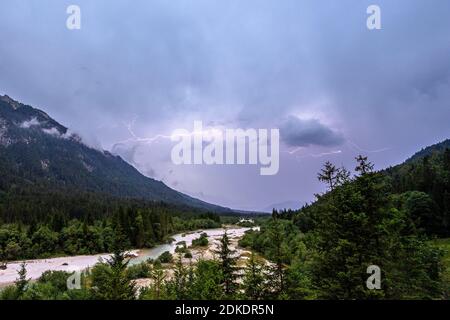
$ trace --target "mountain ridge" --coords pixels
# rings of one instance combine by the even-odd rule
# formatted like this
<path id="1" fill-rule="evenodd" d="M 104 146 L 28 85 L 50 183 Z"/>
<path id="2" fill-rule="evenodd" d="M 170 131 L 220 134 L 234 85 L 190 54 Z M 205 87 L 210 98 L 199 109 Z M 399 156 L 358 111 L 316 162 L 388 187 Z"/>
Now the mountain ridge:
<path id="1" fill-rule="evenodd" d="M 450 139 L 445 139 L 445 140 L 423 148 L 419 151 L 417 152 L 405 161 L 405 163 L 407 163 L 415 161 L 431 155 L 434 153 L 438 152 L 442 152 L 446 150 L 446 149 L 450 149 Z"/>
<path id="2" fill-rule="evenodd" d="M 120 198 L 130 198 L 143 199 L 151 201 L 161 201 L 173 204 L 185 205 L 202 209 L 223 212 L 232 210 L 223 207 L 205 202 L 172 189 L 167 186 L 162 182 L 145 176 L 119 156 L 104 150 L 100 151 L 84 144 L 78 135 L 70 133 L 69 129 L 59 123 L 42 110 L 33 107 L 16 101 L 8 96 L 0 96 L 0 170 L 2 177 L 0 184 L 0 190 L 7 191 L 12 187 L 62 189 L 99 193 Z"/>

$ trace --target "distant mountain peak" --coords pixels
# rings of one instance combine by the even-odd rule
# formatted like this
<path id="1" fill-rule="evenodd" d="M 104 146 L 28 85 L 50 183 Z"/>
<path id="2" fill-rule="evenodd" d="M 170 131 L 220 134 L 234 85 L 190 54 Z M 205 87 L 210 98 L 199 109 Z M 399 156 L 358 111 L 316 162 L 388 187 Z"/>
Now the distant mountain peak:
<path id="1" fill-rule="evenodd" d="M 6 103 L 11 106 L 14 110 L 16 110 L 22 106 L 24 105 L 22 104 L 8 96 L 9 95 L 5 95 L 1 96 L 0 94 L 0 100 Z"/>
<path id="2" fill-rule="evenodd" d="M 7 95 L 0 96 L 0 118 L 4 119 L 4 122 L 7 122 L 9 127 L 14 126 L 26 129 L 37 129 L 52 134 L 57 134 L 62 135 L 66 134 L 68 129 L 60 124 L 43 111 L 17 101 Z"/>

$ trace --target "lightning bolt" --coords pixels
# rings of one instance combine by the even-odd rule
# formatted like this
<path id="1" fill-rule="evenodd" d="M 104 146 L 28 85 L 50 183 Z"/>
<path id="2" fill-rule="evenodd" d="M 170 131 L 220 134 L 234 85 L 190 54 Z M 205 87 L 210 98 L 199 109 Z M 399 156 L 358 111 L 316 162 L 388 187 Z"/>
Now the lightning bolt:
<path id="1" fill-rule="evenodd" d="M 368 153 L 377 153 L 387 151 L 391 149 L 392 148 L 383 148 L 375 150 L 367 150 L 360 147 L 355 143 L 349 140 L 348 139 L 348 143 L 349 143 L 351 148 L 358 151 Z"/>

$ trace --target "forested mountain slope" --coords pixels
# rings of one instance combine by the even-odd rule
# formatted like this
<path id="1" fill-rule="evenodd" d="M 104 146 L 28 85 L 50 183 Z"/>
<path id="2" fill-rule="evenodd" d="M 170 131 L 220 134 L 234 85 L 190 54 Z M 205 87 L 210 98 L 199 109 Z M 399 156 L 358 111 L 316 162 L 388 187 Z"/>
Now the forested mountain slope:
<path id="1" fill-rule="evenodd" d="M 434 234 L 446 236 L 450 236 L 450 138 L 444 141 L 426 148 L 420 151 L 403 163 L 383 171 L 390 179 L 393 193 L 407 196 L 407 204 L 412 212 L 413 216 L 419 218 L 421 226 L 425 228 L 429 234 Z"/>
<path id="2" fill-rule="evenodd" d="M 209 204 L 176 191 L 168 187 L 162 182 L 144 176 L 121 158 L 106 151 L 96 150 L 85 145 L 77 135 L 69 133 L 68 129 L 49 117 L 45 112 L 20 103 L 7 96 L 0 96 L 0 194 L 30 192 L 86 192 L 120 198 L 130 198 L 154 201 L 162 201 L 173 204 L 184 205 L 208 210 L 225 212 L 229 209 Z"/>

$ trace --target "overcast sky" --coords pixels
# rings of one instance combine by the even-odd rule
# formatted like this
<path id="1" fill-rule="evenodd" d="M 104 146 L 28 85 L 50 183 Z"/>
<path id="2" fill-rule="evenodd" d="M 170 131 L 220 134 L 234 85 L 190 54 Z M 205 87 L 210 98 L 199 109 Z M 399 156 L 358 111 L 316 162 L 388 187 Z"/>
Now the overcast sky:
<path id="1" fill-rule="evenodd" d="M 45 111 L 62 124 L 79 133 L 89 145 L 118 153 L 146 175 L 165 182 L 170 187 L 207 201 L 235 208 L 260 209 L 284 201 L 311 201 L 324 188 L 316 180 L 316 174 L 326 160 L 354 169 L 353 157 L 360 153 L 368 155 L 378 168 L 400 163 L 421 148 L 450 137 L 450 0 L 398 0 L 394 1 L 334 0 L 245 0 L 95 0 L 54 1 L 50 0 L 2 0 L 0 14 L 0 92 Z M 258 166 L 175 166 L 170 159 L 171 141 L 157 135 L 169 135 L 178 128 L 192 130 L 194 120 L 222 128 L 280 128 L 282 142 L 279 174 L 272 176 L 260 176 Z M 380 5 L 382 30 L 367 30 L 367 7 L 372 4 Z M 81 7 L 81 30 L 68 30 L 66 9 L 72 3 Z"/>

